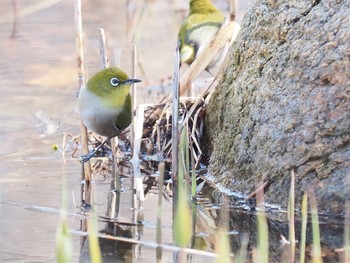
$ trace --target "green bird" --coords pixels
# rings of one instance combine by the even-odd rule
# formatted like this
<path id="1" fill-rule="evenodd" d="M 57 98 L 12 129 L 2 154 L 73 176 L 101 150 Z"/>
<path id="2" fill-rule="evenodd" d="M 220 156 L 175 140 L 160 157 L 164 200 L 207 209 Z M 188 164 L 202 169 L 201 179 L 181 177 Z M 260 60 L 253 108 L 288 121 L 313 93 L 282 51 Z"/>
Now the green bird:
<path id="1" fill-rule="evenodd" d="M 225 17 L 222 12 L 218 9 L 208 0 L 190 0 L 189 10 L 189 14 L 183 23 L 179 31 L 178 39 L 181 61 L 181 63 L 185 63 L 190 65 L 209 43 L 218 31 L 224 22 L 225 21 Z M 208 70 L 213 67 L 222 59 L 218 58 L 210 64 L 207 69 Z"/>
<path id="2" fill-rule="evenodd" d="M 132 111 L 130 90 L 130 86 L 134 83 L 141 82 L 137 79 L 130 79 L 127 74 L 117 67 L 111 67 L 101 71 L 92 76 L 88 81 L 86 87 L 82 87 L 78 96 L 78 109 L 83 122 L 87 128 L 95 133 L 107 137 L 105 141 L 92 152 L 81 157 L 81 162 L 84 163 L 92 158 L 99 149 L 112 138 L 120 135 L 122 131 L 128 127 L 132 120 Z"/>

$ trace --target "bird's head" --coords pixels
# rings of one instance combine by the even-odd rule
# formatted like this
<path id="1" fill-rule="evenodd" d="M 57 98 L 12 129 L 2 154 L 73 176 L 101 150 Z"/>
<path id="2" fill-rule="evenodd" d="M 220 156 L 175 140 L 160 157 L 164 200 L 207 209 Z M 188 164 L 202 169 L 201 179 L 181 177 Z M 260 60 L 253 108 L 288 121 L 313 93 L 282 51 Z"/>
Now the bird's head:
<path id="1" fill-rule="evenodd" d="M 108 105 L 114 107 L 121 105 L 125 102 L 125 100 L 129 95 L 130 86 L 134 83 L 140 82 L 142 80 L 129 78 L 127 74 L 119 68 L 115 67 L 110 67 L 99 72 L 94 75 L 88 80 L 87 85 L 87 89 L 94 94 L 99 97 Z"/>
<path id="2" fill-rule="evenodd" d="M 190 14 L 206 14 L 220 12 L 211 2 L 210 0 L 190 0 Z"/>

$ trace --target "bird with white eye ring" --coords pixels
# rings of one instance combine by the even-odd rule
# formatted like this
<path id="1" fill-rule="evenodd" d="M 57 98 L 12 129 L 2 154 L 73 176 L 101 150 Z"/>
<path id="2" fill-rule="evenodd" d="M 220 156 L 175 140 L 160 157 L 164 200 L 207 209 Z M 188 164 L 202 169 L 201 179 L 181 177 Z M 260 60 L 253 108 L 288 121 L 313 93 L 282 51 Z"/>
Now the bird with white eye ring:
<path id="1" fill-rule="evenodd" d="M 118 78 L 114 77 L 115 78 L 111 78 L 110 82 L 112 86 L 118 86 L 119 84 L 120 83 Z"/>
<path id="2" fill-rule="evenodd" d="M 78 109 L 83 122 L 88 129 L 97 134 L 107 137 L 94 151 L 82 156 L 80 161 L 84 163 L 91 159 L 99 149 L 114 137 L 119 136 L 123 130 L 127 128 L 130 125 L 132 118 L 130 87 L 132 84 L 140 82 L 142 80 L 134 79 L 130 79 L 127 74 L 117 67 L 111 67 L 98 72 L 89 79 L 86 86 L 82 87 L 78 96 Z"/>

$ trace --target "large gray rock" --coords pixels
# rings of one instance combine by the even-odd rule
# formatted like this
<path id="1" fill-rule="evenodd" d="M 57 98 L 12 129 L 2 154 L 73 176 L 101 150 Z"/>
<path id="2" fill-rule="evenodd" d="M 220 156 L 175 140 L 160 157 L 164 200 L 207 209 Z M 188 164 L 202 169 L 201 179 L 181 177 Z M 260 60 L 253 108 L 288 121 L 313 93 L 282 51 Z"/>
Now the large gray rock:
<path id="1" fill-rule="evenodd" d="M 318 201 L 319 211 L 329 213 L 343 213 L 344 201 L 350 198 L 350 17 L 350 0 L 340 0 L 309 1 L 305 0 L 258 0 L 243 19 L 241 32 L 230 52 L 230 60 L 224 73 L 223 80 L 213 95 L 208 108 L 206 121 L 207 137 L 211 154 L 209 172 L 216 177 L 216 182 L 228 187 L 232 190 L 246 195 L 252 193 L 258 180 L 262 178 L 270 179 L 271 185 L 267 190 L 265 195 L 267 202 L 286 206 L 290 184 L 290 173 L 294 169 L 296 176 L 297 205 L 300 204 L 301 192 L 313 186 Z"/>

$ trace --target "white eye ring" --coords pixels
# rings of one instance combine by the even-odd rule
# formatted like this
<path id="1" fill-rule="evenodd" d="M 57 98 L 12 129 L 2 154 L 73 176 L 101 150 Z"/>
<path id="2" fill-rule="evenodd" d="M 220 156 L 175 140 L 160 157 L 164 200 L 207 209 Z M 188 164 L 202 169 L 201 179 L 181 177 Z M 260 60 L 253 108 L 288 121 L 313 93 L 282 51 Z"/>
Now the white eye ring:
<path id="1" fill-rule="evenodd" d="M 114 77 L 110 79 L 110 84 L 115 87 L 119 85 L 120 83 L 119 79 L 115 77 Z"/>

